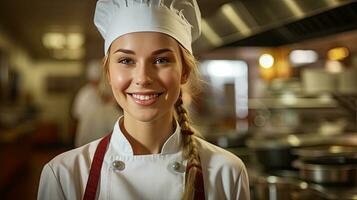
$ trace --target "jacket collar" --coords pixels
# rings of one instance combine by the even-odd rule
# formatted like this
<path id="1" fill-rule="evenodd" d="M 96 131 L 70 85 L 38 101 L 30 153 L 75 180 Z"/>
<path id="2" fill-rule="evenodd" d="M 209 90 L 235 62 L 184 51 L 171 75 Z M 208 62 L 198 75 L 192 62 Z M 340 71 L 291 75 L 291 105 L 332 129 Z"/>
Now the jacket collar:
<path id="1" fill-rule="evenodd" d="M 110 142 L 115 151 L 116 152 L 123 155 L 134 155 L 133 150 L 129 142 L 122 132 L 121 127 L 120 129 L 119 123 L 123 116 L 121 116 L 117 121 L 114 126 L 112 135 L 111 142 Z M 181 131 L 180 127 L 177 121 L 175 120 L 176 124 L 176 128 L 173 134 L 167 139 L 162 148 L 160 154 L 171 154 L 179 152 L 181 149 L 182 142 Z"/>

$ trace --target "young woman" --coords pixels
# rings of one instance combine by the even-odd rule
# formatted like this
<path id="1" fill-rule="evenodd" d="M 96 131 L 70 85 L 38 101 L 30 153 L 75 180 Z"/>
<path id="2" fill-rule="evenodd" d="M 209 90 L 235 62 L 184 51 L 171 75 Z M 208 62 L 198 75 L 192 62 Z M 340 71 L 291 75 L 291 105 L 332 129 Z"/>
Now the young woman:
<path id="1" fill-rule="evenodd" d="M 103 138 L 60 155 L 45 165 L 41 176 L 38 199 L 165 199 L 249 199 L 249 186 L 246 170 L 241 160 L 232 154 L 197 137 L 188 120 L 188 114 L 182 103 L 182 86 L 193 82 L 197 74 L 197 65 L 192 55 L 191 44 L 200 34 L 200 13 L 195 0 L 146 1 L 128 0 L 99 0 L 96 7 L 95 23 L 105 40 L 105 54 L 104 69 L 116 100 L 123 109 L 124 113 L 115 124 L 112 133 Z"/>

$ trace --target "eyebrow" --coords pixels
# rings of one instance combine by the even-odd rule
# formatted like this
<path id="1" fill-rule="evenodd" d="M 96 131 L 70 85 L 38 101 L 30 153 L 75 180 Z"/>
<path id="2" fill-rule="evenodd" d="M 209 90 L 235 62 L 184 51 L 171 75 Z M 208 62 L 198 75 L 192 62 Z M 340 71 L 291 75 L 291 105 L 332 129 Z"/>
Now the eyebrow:
<path id="1" fill-rule="evenodd" d="M 160 49 L 153 51 L 151 55 L 156 55 L 167 52 L 172 52 L 174 51 L 168 48 L 163 48 L 165 49 Z M 118 52 L 122 52 L 122 53 L 135 55 L 135 52 L 131 50 L 125 49 L 120 49 L 116 50 L 113 54 L 114 54 Z"/>

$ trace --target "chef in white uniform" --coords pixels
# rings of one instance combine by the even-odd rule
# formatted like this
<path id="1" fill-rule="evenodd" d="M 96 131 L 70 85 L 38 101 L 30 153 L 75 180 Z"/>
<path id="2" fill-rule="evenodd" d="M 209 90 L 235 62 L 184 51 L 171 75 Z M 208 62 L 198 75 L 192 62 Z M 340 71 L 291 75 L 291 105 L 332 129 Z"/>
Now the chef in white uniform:
<path id="1" fill-rule="evenodd" d="M 86 69 L 86 73 L 87 83 L 81 88 L 80 89 L 75 97 L 73 104 L 72 113 L 73 117 L 80 122 L 83 117 L 87 115 L 90 112 L 99 106 L 103 104 L 102 103 L 98 90 L 98 85 L 100 81 L 102 74 L 102 72 L 100 62 L 96 61 L 97 60 L 94 60 L 90 61 Z"/>
<path id="2" fill-rule="evenodd" d="M 82 117 L 81 122 L 78 127 L 77 132 L 75 139 L 75 147 L 79 147 L 102 137 L 106 135 L 113 129 L 113 125 L 117 120 L 119 116 L 123 114 L 120 107 L 119 107 L 114 98 L 110 87 L 107 82 L 104 76 L 100 82 L 98 87 L 98 91 L 102 101 L 102 104 L 97 106 L 86 115 Z"/>
<path id="3" fill-rule="evenodd" d="M 98 0 L 94 20 L 105 41 L 105 60 L 104 69 L 116 100 L 125 112 L 114 125 L 112 133 L 102 138 L 81 147 L 64 153 L 56 157 L 44 166 L 41 176 L 38 194 L 38 200 L 75 199 L 123 199 L 127 200 L 134 199 L 172 200 L 181 199 L 238 199 L 245 200 L 249 199 L 249 186 L 247 173 L 244 165 L 238 157 L 199 138 L 197 132 L 191 127 L 188 115 L 182 100 L 182 87 L 186 84 L 192 84 L 197 78 L 197 66 L 192 54 L 191 44 L 200 35 L 200 13 L 196 0 Z"/>

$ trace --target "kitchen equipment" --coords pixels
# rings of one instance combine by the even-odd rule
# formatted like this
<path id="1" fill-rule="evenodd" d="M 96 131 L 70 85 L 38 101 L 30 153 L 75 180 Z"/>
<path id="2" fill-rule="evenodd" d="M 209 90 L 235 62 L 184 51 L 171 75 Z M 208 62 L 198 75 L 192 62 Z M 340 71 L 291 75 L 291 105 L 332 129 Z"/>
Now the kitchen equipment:
<path id="1" fill-rule="evenodd" d="M 309 94 L 330 93 L 336 91 L 338 86 L 338 76 L 323 69 L 317 68 L 307 68 L 302 71 L 302 82 L 304 93 L 305 91 L 308 95 Z"/>
<path id="2" fill-rule="evenodd" d="M 316 200 L 323 199 L 319 194 L 319 193 L 312 190 L 308 188 L 308 184 L 306 182 L 295 179 L 283 177 L 275 176 L 270 176 L 261 176 L 257 177 L 253 180 L 253 184 L 252 199 L 263 200 Z"/>
<path id="3" fill-rule="evenodd" d="M 293 162 L 293 166 L 299 169 L 299 174 L 300 178 L 306 181 L 312 182 L 320 184 L 349 185 L 354 185 L 357 180 L 357 158 L 331 157 L 326 157 L 324 158 L 317 158 L 309 160 L 296 160 Z"/>
<path id="4" fill-rule="evenodd" d="M 357 82 L 357 78 L 356 80 L 357 74 L 357 69 L 353 68 L 349 68 L 351 69 L 347 69 L 338 74 L 338 90 L 340 93 L 347 94 L 357 94 L 357 86 L 356 88 Z"/>
<path id="5" fill-rule="evenodd" d="M 310 160 L 316 158 L 316 162 L 320 162 L 325 159 L 326 161 L 326 157 L 335 157 L 337 162 L 339 160 L 336 158 L 357 158 L 357 146 L 353 146 L 335 145 L 321 145 L 323 146 L 318 146 L 308 147 L 298 148 L 293 150 L 292 153 L 298 156 L 302 160 Z"/>
<path id="6" fill-rule="evenodd" d="M 293 166 L 300 170 L 299 174 L 301 179 L 317 183 L 324 184 L 347 184 L 352 185 L 357 182 L 357 146 L 337 145 L 320 145 L 322 146 L 306 147 L 295 149 L 291 152 L 299 157 L 299 159 L 293 162 Z"/>
<path id="7" fill-rule="evenodd" d="M 263 170 L 268 171 L 280 169 L 291 169 L 291 163 L 296 157 L 291 153 L 291 149 L 289 148 L 258 148 L 260 149 L 255 149 L 254 152 L 256 156 L 256 160 L 260 163 L 263 169 Z"/>
<path id="8" fill-rule="evenodd" d="M 247 146 L 253 150 L 255 157 L 255 159 L 264 171 L 279 170 L 285 169 L 289 170 L 294 168 L 291 164 L 298 156 L 292 153 L 293 149 L 301 147 L 321 145 L 325 144 L 329 144 L 336 139 L 332 136 L 326 135 L 320 135 L 315 133 L 313 134 L 305 134 L 295 135 L 291 134 L 269 135 L 264 135 L 256 136 L 248 140 L 247 141 Z"/>

